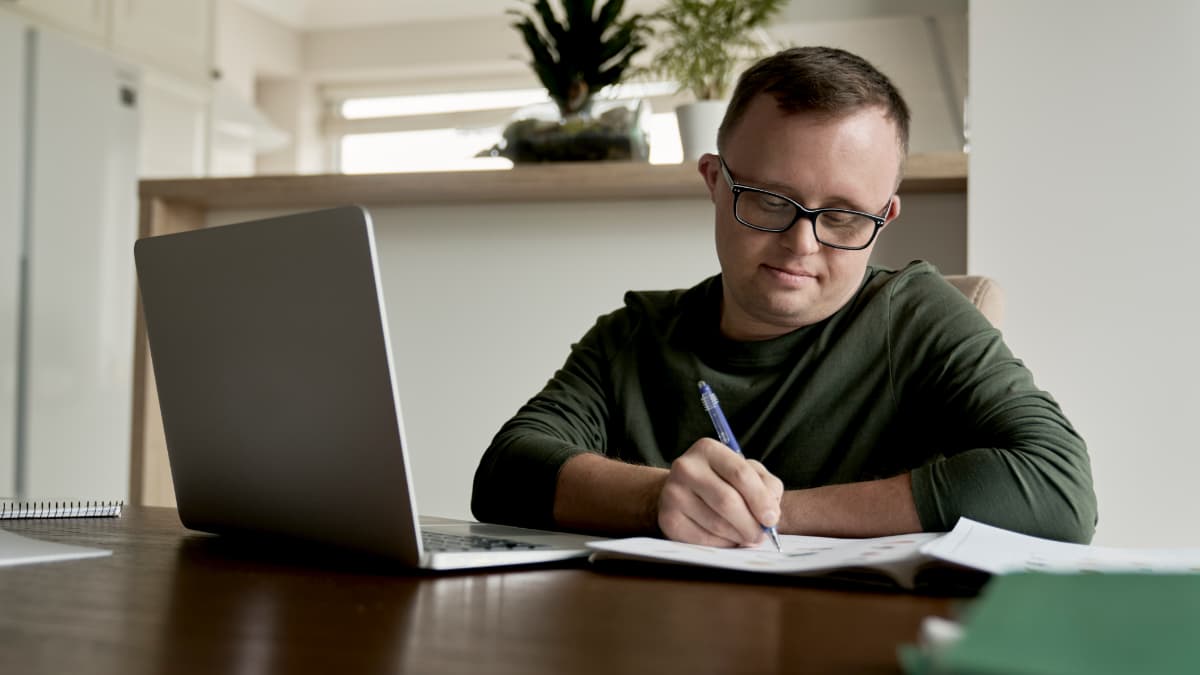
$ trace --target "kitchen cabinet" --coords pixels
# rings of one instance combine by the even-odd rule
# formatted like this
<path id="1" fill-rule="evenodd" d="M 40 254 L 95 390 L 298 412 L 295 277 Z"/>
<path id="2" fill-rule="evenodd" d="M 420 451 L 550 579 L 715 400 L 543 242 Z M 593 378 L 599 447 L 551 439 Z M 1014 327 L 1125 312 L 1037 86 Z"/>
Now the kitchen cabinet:
<path id="1" fill-rule="evenodd" d="M 16 9 L 32 18 L 64 31 L 94 42 L 103 43 L 107 38 L 107 30 L 110 0 L 16 0 L 12 4 Z"/>
<path id="2" fill-rule="evenodd" d="M 210 77 L 212 46 L 213 6 L 209 0 L 111 0 L 111 21 L 110 44 L 115 52 L 140 64 L 148 65 L 192 79 L 205 80 Z"/>
<path id="3" fill-rule="evenodd" d="M 212 64 L 212 57 L 214 4 L 212 0 L 15 0 L 6 5 L 29 18 L 34 23 L 62 31 L 93 46 L 108 50 L 120 58 L 198 82 L 209 80 Z"/>
<path id="4" fill-rule="evenodd" d="M 132 249 L 136 234 L 139 73 L 114 59 L 106 51 L 0 11 L 0 78 L 6 96 L 0 98 L 0 496 L 49 500 L 121 499 L 128 491 L 128 458 L 132 355 L 135 315 Z"/>

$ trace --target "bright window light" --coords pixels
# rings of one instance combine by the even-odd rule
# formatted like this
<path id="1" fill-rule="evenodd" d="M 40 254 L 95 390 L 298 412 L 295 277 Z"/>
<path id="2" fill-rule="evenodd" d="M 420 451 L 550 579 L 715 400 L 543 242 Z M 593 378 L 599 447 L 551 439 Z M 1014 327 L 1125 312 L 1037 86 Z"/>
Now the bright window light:
<path id="1" fill-rule="evenodd" d="M 524 107 L 548 101 L 546 89 L 522 89 L 379 97 L 348 99 L 341 104 L 341 114 L 344 119 L 358 119 L 400 116 L 409 116 Z M 652 82 L 648 83 L 624 83 L 601 90 L 600 99 L 633 99 L 669 95 L 677 90 L 678 86 L 672 82 Z"/>
<path id="2" fill-rule="evenodd" d="M 675 112 L 652 113 L 648 119 L 645 128 L 649 144 L 649 162 L 653 164 L 675 164 L 683 162 L 683 153 Z"/>
<path id="3" fill-rule="evenodd" d="M 490 147 L 500 139 L 500 129 L 493 128 L 482 130 L 446 129 L 345 135 L 341 144 L 341 171 L 348 174 L 398 172 L 453 171 L 511 168 L 512 164 L 508 159 L 491 157 L 474 157 L 477 153 Z"/>
<path id="4" fill-rule="evenodd" d="M 446 94 L 350 99 L 342 104 L 341 115 L 347 119 L 359 119 L 398 116 L 408 116 L 521 107 L 545 101 L 547 97 L 545 89 L 525 89 L 519 90 L 472 92 Z"/>
<path id="5" fill-rule="evenodd" d="M 438 129 L 418 131 L 354 134 L 343 136 L 341 144 L 341 172 L 349 174 L 403 172 L 482 170 L 510 168 L 513 162 L 503 157 L 476 157 L 475 155 L 499 142 L 502 130 L 497 128 L 479 130 L 465 129 Z M 649 162 L 653 164 L 679 164 L 683 158 L 675 114 L 669 112 L 649 115 L 646 127 L 650 148 Z"/>
<path id="6" fill-rule="evenodd" d="M 648 82 L 620 83 L 602 90 L 601 95 L 604 98 L 624 99 L 647 98 L 658 96 L 669 96 L 679 90 L 678 83 L 667 81 L 665 82 Z"/>

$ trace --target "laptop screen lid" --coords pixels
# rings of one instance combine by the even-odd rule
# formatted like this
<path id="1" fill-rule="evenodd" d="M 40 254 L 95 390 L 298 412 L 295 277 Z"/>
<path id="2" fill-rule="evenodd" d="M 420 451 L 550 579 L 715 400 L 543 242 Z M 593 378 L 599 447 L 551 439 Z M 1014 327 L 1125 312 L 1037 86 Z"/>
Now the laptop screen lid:
<path id="1" fill-rule="evenodd" d="M 312 540 L 392 557 L 416 567 L 421 559 L 417 516 L 370 216 L 360 207 L 344 207 L 138 240 L 134 254 L 180 519 L 189 528 L 217 532 L 265 532 Z"/>

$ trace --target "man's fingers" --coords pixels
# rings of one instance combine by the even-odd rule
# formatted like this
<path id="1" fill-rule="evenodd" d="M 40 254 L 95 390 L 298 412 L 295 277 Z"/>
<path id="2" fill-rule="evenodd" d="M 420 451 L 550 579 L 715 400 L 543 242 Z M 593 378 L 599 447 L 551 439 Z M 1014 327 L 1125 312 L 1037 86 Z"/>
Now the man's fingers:
<path id="1" fill-rule="evenodd" d="M 742 495 L 729 484 L 719 481 L 712 481 L 697 488 L 697 495 L 702 502 L 722 520 L 728 523 L 736 533 L 736 539 L 742 543 L 751 544 L 759 542 L 763 534 L 762 525 L 751 511 Z"/>
<path id="2" fill-rule="evenodd" d="M 782 483 L 765 469 L 761 463 L 755 460 L 747 460 L 740 455 L 729 453 L 732 457 L 712 457 L 711 466 L 720 478 L 737 492 L 743 501 L 747 511 L 758 525 L 775 526 L 780 518 L 780 501 L 782 494 Z"/>
<path id="3" fill-rule="evenodd" d="M 768 498 L 761 504 L 749 504 L 751 509 L 764 525 L 775 526 L 780 518 L 780 504 L 784 490 L 783 482 L 779 478 L 772 474 L 758 460 L 748 460 L 748 463 L 758 476 L 767 490 Z"/>
<path id="4" fill-rule="evenodd" d="M 686 454 L 673 463 L 670 481 L 683 486 L 698 499 L 707 510 L 698 508 L 693 504 L 688 504 L 687 512 L 702 526 L 716 534 L 744 544 L 757 544 L 763 536 L 762 525 L 748 507 L 744 497 L 735 486 L 723 479 L 719 472 L 731 473 L 743 468 L 751 473 L 753 482 L 761 486 L 761 482 L 741 457 L 712 440 L 714 452 L 701 450 L 695 454 Z M 732 459 L 732 465 L 719 468 L 713 465 L 727 464 Z M 714 521 L 723 521 L 728 524 L 728 528 Z"/>
<path id="5" fill-rule="evenodd" d="M 780 502 L 783 490 L 782 483 L 756 461 L 748 460 L 713 438 L 699 439 L 686 453 L 672 463 L 671 470 L 660 496 L 659 527 L 671 539 L 714 545 L 756 545 L 764 539 L 763 526 L 776 526 L 780 517 Z"/>
<path id="6" fill-rule="evenodd" d="M 676 512 L 664 522 L 660 522 L 660 527 L 665 535 L 672 540 L 693 544 L 726 548 L 739 546 L 739 542 L 714 534 L 683 512 Z"/>
<path id="7" fill-rule="evenodd" d="M 673 481 L 669 479 L 663 490 L 660 501 L 659 527 L 669 538 L 690 543 L 703 543 L 707 545 L 732 546 L 743 542 L 744 538 L 737 528 L 711 507 L 693 490 L 692 486 L 682 481 Z M 711 541 L 718 541 L 724 543 L 708 543 Z"/>

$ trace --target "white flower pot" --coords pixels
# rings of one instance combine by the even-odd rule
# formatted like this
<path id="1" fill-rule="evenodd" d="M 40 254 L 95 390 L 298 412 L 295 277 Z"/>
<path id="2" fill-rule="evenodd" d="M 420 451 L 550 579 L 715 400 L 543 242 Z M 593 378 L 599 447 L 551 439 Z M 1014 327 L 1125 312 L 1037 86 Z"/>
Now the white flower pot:
<path id="1" fill-rule="evenodd" d="M 717 133 L 729 101 L 719 101 L 705 100 L 682 105 L 675 108 L 683 152 L 684 161 L 696 161 L 703 153 L 717 153 Z"/>

